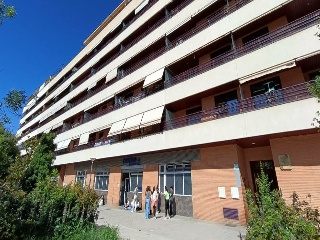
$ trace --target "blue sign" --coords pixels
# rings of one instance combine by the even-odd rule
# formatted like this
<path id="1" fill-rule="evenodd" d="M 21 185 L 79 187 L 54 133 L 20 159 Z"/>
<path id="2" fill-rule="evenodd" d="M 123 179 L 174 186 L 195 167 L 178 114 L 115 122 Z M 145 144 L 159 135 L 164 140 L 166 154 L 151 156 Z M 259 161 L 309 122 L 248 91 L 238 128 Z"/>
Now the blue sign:
<path id="1" fill-rule="evenodd" d="M 127 158 L 123 158 L 123 165 L 132 166 L 136 165 L 140 165 L 140 159 L 137 157 L 125 157 Z"/>

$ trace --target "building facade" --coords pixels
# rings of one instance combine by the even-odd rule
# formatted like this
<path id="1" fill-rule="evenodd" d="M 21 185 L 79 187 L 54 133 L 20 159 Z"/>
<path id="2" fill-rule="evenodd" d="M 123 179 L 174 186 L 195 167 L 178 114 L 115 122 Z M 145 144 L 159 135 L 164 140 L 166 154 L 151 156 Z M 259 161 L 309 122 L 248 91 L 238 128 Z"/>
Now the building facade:
<path id="1" fill-rule="evenodd" d="M 162 193 L 166 187 L 173 186 L 175 197 L 174 214 L 219 222 L 245 224 L 247 219 L 245 189 L 257 190 L 255 181 L 262 167 L 272 181 L 272 188 L 281 190 L 283 197 L 289 202 L 293 191 L 309 201 L 314 208 L 320 205 L 320 147 L 320 135 L 311 123 L 319 107 L 316 99 L 309 94 L 308 87 L 320 70 L 320 43 L 316 35 L 320 16 L 320 1 L 313 0 L 124 0 L 84 42 L 85 46 L 59 73 L 45 82 L 29 101 L 24 109 L 17 135 L 21 137 L 20 144 L 30 138 L 51 131 L 56 133 L 56 158 L 53 164 L 59 168 L 61 184 L 73 184 L 79 182 L 92 188 L 105 197 L 108 204 L 120 206 L 126 198 L 131 198 L 133 189 L 138 185 L 140 201 L 144 202 L 144 191 L 147 186 L 158 186 Z"/>

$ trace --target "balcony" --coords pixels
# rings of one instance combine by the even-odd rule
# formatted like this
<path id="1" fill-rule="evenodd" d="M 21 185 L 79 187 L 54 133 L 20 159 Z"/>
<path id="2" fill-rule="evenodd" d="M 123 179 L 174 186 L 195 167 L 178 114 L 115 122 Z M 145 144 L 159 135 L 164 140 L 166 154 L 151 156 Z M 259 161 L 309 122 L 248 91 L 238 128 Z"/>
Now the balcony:
<path id="1" fill-rule="evenodd" d="M 111 57 L 105 62 L 104 63 L 100 63 L 97 69 L 96 73 L 104 67 L 129 49 L 136 43 L 138 42 L 169 19 L 180 11 L 194 1 L 195 0 L 185 0 L 171 11 L 168 16 L 166 16 L 160 20 L 155 24 L 149 28 L 149 29 L 126 45 L 124 50 L 119 52 L 115 54 Z M 153 6 L 159 0 L 151 0 L 148 5 L 141 10 L 131 21 L 127 23 L 125 28 L 124 28 L 117 34 L 112 38 L 107 41 L 106 43 L 101 46 L 99 50 L 95 52 L 93 56 L 89 58 L 77 68 L 77 71 L 82 67 L 96 55 L 104 49 L 111 42 L 126 29 L 134 22 L 145 12 Z M 71 72 L 68 76 L 64 77 L 63 79 L 54 89 L 49 91 L 49 93 L 50 93 L 54 91 L 70 78 L 75 72 Z M 44 99 L 31 108 L 26 111 L 24 115 L 25 116 L 37 105 L 38 105 L 46 99 L 46 96 Z M 81 85 L 84 81 L 91 77 L 93 75 L 88 75 L 88 76 L 81 80 L 76 86 L 77 86 Z"/>
<path id="2" fill-rule="evenodd" d="M 230 104 L 225 104 L 215 108 L 209 109 L 185 116 L 172 119 L 164 122 L 159 129 L 159 130 L 147 132 L 136 131 L 133 133 L 126 134 L 125 137 L 119 137 L 119 135 L 108 137 L 97 141 L 93 141 L 76 147 L 71 150 L 65 149 L 56 151 L 56 156 L 61 155 L 105 145 L 109 145 L 130 140 L 168 131 L 184 127 L 190 126 L 224 118 L 230 117 L 256 111 L 263 109 L 271 108 L 276 106 L 304 100 L 312 97 L 308 90 L 307 84 L 312 84 L 312 82 L 294 85 L 286 88 L 273 91 L 253 97 L 237 101 Z M 309 121 L 313 121 L 311 117 Z"/>
<path id="3" fill-rule="evenodd" d="M 241 57 L 245 55 L 269 45 L 275 42 L 290 36 L 306 29 L 317 24 L 320 18 L 320 11 L 318 10 L 297 20 L 286 25 L 276 30 L 254 40 L 242 46 L 228 52 L 207 62 L 181 73 L 171 78 L 170 81 L 166 81 L 163 88 L 159 88 L 154 92 L 150 94 L 152 94 L 157 92 L 171 87 L 210 70 Z M 150 95 L 146 94 L 147 95 L 142 95 L 138 98 L 126 102 L 123 106 L 129 105 L 130 103 L 135 102 L 144 98 Z M 115 106 L 114 108 L 98 115 L 93 117 L 88 120 L 89 121 L 101 116 L 102 114 L 106 114 L 119 108 L 119 106 Z M 100 87 L 102 88 L 94 90 L 94 95 L 106 88 L 106 86 Z"/>

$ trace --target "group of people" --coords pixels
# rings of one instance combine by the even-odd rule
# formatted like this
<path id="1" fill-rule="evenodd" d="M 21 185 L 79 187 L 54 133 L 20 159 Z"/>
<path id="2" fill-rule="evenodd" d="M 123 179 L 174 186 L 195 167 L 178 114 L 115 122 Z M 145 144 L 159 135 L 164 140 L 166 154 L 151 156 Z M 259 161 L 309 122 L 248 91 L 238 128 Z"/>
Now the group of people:
<path id="1" fill-rule="evenodd" d="M 150 186 L 147 186 L 145 193 L 146 202 L 145 209 L 145 218 L 149 220 L 150 207 L 151 205 L 153 219 L 157 219 L 156 215 L 158 211 L 158 206 L 159 196 L 163 195 L 164 196 L 165 204 L 165 215 L 164 219 L 169 219 L 172 217 L 172 213 L 173 199 L 174 199 L 173 194 L 173 187 L 171 186 L 169 192 L 166 186 L 165 187 L 165 192 L 163 193 L 159 192 L 159 189 L 154 186 L 152 192 Z"/>
<path id="2" fill-rule="evenodd" d="M 153 219 L 157 219 L 157 213 L 160 212 L 159 207 L 159 197 L 163 196 L 165 201 L 165 215 L 164 219 L 170 219 L 173 215 L 174 193 L 172 185 L 169 189 L 165 185 L 165 189 L 164 193 L 159 192 L 159 189 L 154 186 L 151 192 L 151 186 L 147 186 L 146 188 L 145 195 L 145 218 L 149 220 L 150 210 L 151 210 L 152 217 Z M 131 212 L 135 212 L 141 209 L 141 207 L 140 203 L 138 199 L 138 186 L 136 186 L 133 192 L 133 198 L 131 202 L 128 198 L 126 200 L 124 205 L 124 209 L 129 210 L 131 210 Z"/>
<path id="3" fill-rule="evenodd" d="M 133 192 L 134 196 L 131 202 L 131 204 L 128 198 L 127 197 L 126 201 L 124 205 L 124 208 L 127 210 L 131 210 L 131 212 L 135 212 L 141 209 L 140 203 L 138 199 L 138 186 L 136 186 Z"/>

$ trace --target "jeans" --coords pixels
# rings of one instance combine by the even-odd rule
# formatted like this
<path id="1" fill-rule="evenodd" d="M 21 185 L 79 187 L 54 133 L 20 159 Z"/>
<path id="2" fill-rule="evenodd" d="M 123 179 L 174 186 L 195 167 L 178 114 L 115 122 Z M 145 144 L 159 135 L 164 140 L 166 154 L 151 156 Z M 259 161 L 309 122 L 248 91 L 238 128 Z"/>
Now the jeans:
<path id="1" fill-rule="evenodd" d="M 148 219 L 149 218 L 150 208 L 150 199 L 146 199 L 145 210 L 145 218 Z"/>

